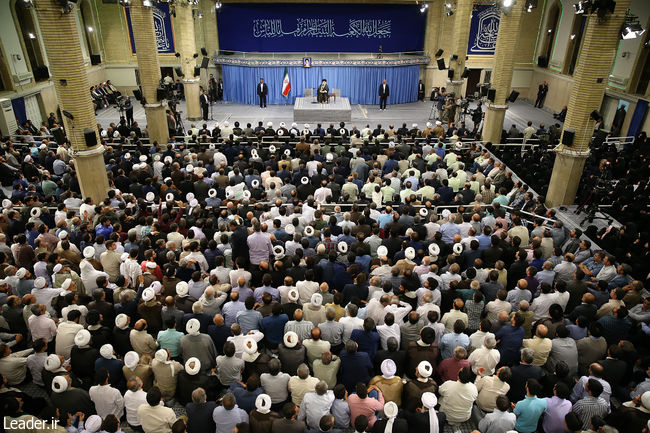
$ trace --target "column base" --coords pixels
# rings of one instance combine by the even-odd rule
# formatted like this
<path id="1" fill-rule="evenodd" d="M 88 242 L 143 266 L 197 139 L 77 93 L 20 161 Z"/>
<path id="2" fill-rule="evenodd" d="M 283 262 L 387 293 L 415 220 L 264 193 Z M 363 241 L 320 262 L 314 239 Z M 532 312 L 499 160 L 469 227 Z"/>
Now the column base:
<path id="1" fill-rule="evenodd" d="M 200 120 L 202 119 L 202 115 L 200 103 L 200 93 L 199 88 L 200 78 L 195 78 L 197 79 L 184 80 L 184 88 L 187 111 L 186 115 L 188 120 L 193 121 Z"/>
<path id="2" fill-rule="evenodd" d="M 461 79 L 462 80 L 453 80 L 447 79 L 446 82 L 446 88 L 447 94 L 454 93 L 456 97 L 460 97 L 461 95 L 462 88 L 464 84 L 465 80 Z"/>
<path id="3" fill-rule="evenodd" d="M 583 171 L 585 162 L 590 152 L 578 152 L 562 149 L 557 152 L 546 198 L 546 206 L 550 208 L 562 205 L 573 205 Z"/>
<path id="4" fill-rule="evenodd" d="M 508 106 L 506 105 L 487 104 L 486 107 L 487 108 L 484 119 L 482 135 L 483 141 L 494 143 L 500 143 L 502 134 L 503 125 L 505 117 L 505 113 Z"/>
<path id="5" fill-rule="evenodd" d="M 169 140 L 169 131 L 167 125 L 166 110 L 168 105 L 164 104 L 156 105 L 154 106 L 145 106 L 145 112 L 147 120 L 147 130 L 151 142 L 156 141 L 162 146 L 167 144 Z"/>
<path id="6" fill-rule="evenodd" d="M 80 186 L 82 198 L 91 197 L 95 203 L 100 203 L 106 198 L 109 187 L 103 155 L 105 149 L 103 144 L 90 149 L 75 152 L 74 159 L 74 163 Z"/>

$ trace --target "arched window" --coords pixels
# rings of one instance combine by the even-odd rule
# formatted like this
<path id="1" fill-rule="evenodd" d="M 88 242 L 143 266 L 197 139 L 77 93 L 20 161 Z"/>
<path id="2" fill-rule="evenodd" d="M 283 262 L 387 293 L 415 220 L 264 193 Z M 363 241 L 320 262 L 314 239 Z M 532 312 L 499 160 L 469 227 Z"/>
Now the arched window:
<path id="1" fill-rule="evenodd" d="M 97 33 L 97 29 L 91 3 L 87 0 L 83 0 L 78 3 L 79 16 L 81 23 L 84 39 L 83 43 L 85 44 L 86 50 L 89 55 L 100 53 L 99 43 Z"/>
<path id="2" fill-rule="evenodd" d="M 28 66 L 34 75 L 35 81 L 40 81 L 48 78 L 48 74 L 44 73 L 43 66 L 46 64 L 43 51 L 40 42 L 39 34 L 34 17 L 34 12 L 32 8 L 27 8 L 25 2 L 21 1 L 15 1 L 15 12 L 16 28 L 22 37 L 23 49 L 28 61 Z"/>
<path id="3" fill-rule="evenodd" d="M 547 59 L 547 64 L 550 63 L 555 41 L 561 10 L 561 6 L 560 2 L 556 0 L 550 7 L 547 17 L 546 24 L 544 28 L 542 47 L 539 54 Z"/>
<path id="4" fill-rule="evenodd" d="M 583 14 L 578 14 L 574 16 L 574 18 L 571 32 L 569 39 L 562 71 L 564 74 L 573 75 L 577 60 L 580 50 L 584 32 L 586 25 L 587 17 Z"/>

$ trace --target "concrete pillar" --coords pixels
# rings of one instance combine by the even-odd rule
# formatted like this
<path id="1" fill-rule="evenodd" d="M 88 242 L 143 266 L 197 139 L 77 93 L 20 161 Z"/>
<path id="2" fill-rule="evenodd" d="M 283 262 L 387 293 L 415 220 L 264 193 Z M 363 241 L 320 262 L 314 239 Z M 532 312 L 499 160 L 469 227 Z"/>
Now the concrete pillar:
<path id="1" fill-rule="evenodd" d="M 180 55 L 181 62 L 181 66 L 184 76 L 182 80 L 184 86 L 184 90 L 186 102 L 187 120 L 199 120 L 202 118 L 199 97 L 200 76 L 194 77 L 194 69 L 197 64 L 194 54 L 199 52 L 196 47 L 194 22 L 192 8 L 186 1 L 175 2 L 176 18 L 175 16 L 176 41 Z"/>
<path id="2" fill-rule="evenodd" d="M 560 145 L 556 151 L 557 153 L 546 199 L 547 206 L 552 207 L 572 204 L 575 198 L 585 161 L 589 153 L 589 144 L 594 128 L 595 121 L 590 117 L 590 113 L 601 108 L 608 79 L 617 50 L 619 39 L 619 33 L 631 0 L 618 0 L 614 12 L 601 21 L 595 13 L 588 16 L 581 50 L 573 77 L 574 82 L 570 97 L 562 137 L 568 129 L 575 131 L 572 147 Z"/>
<path id="3" fill-rule="evenodd" d="M 513 6 L 508 14 L 501 13 L 500 22 L 494 59 L 494 65 L 492 75 L 492 86 L 496 89 L 495 102 L 487 104 L 483 128 L 483 140 L 499 144 L 504 121 L 505 113 L 507 108 L 506 99 L 510 93 L 515 53 L 520 33 L 523 11 L 525 5 L 523 1 L 519 1 Z"/>
<path id="4" fill-rule="evenodd" d="M 161 74 L 160 70 L 153 18 L 152 8 L 144 6 L 142 0 L 133 0 L 130 7 L 131 21 L 134 30 L 133 34 L 136 50 L 140 82 L 142 89 L 142 94 L 146 101 L 144 107 L 147 120 L 147 130 L 151 141 L 157 141 L 165 147 L 169 139 L 166 115 L 167 103 L 157 99 L 157 90 L 160 85 Z"/>
<path id="5" fill-rule="evenodd" d="M 99 144 L 99 136 L 95 114 L 89 91 L 90 86 L 87 76 L 78 32 L 73 12 L 63 13 L 59 2 L 55 0 L 36 0 L 35 5 L 51 75 L 60 108 L 70 113 L 75 119 L 63 118 L 67 135 L 74 153 L 75 167 L 83 197 L 91 197 L 97 203 L 105 199 L 109 186 L 103 156 L 104 147 Z M 89 146 L 85 142 L 84 130 L 90 130 L 96 134 L 97 142 Z"/>
<path id="6" fill-rule="evenodd" d="M 449 31 L 453 38 L 452 49 L 451 55 L 456 55 L 458 59 L 449 61 L 449 68 L 454 70 L 453 78 L 447 80 L 447 93 L 454 93 L 458 96 L 461 96 L 462 87 L 465 79 L 461 78 L 465 66 L 473 6 L 473 0 L 458 0 L 456 6 L 455 13 L 454 28 Z"/>
<path id="7" fill-rule="evenodd" d="M 427 15 L 424 48 L 425 54 L 431 58 L 430 62 L 425 67 L 424 83 L 425 85 L 425 100 L 427 100 L 434 82 L 434 71 L 437 70 L 437 61 L 435 54 L 440 47 L 440 36 L 443 20 L 443 0 L 432 0 L 429 4 Z"/>
<path id="8" fill-rule="evenodd" d="M 217 21 L 215 3 L 211 1 L 202 1 L 199 6 L 203 15 L 202 22 L 202 26 L 204 46 L 208 52 L 208 56 L 210 59 L 210 64 L 208 69 L 209 73 L 214 73 L 215 67 L 212 61 L 213 56 L 218 52 L 219 47 L 217 27 Z"/>

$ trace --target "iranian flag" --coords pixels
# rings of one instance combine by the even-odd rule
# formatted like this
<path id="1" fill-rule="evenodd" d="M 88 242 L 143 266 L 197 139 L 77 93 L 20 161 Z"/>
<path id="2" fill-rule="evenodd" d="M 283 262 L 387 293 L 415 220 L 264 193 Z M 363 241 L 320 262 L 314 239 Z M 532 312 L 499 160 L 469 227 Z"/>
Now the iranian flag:
<path id="1" fill-rule="evenodd" d="M 287 69 L 285 66 L 284 75 L 282 86 L 282 96 L 287 97 L 291 89 L 291 85 Z"/>

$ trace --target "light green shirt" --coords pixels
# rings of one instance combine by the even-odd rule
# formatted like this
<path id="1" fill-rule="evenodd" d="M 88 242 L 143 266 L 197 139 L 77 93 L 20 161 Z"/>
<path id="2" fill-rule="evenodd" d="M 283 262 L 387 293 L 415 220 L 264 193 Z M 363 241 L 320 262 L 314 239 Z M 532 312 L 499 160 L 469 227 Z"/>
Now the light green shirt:
<path id="1" fill-rule="evenodd" d="M 160 348 L 169 350 L 171 357 L 177 357 L 179 354 L 178 349 L 180 341 L 184 334 L 175 329 L 171 328 L 166 330 L 158 332 L 157 340 Z"/>

